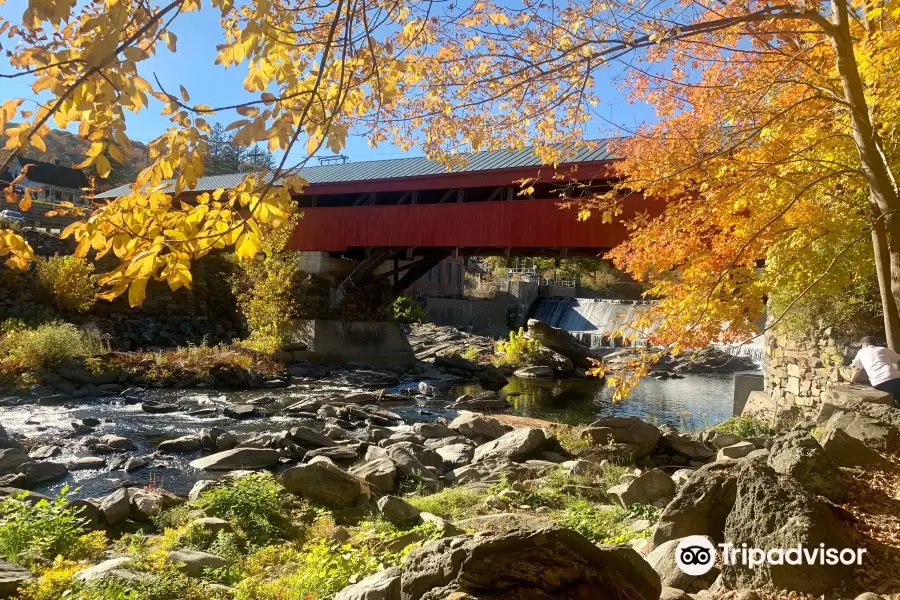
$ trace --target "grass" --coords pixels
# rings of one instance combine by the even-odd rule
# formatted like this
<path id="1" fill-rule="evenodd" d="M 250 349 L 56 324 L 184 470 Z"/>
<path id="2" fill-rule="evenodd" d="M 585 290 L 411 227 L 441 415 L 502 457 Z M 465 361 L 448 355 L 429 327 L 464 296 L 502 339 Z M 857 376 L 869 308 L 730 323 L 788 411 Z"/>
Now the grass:
<path id="1" fill-rule="evenodd" d="M 404 499 L 422 512 L 428 512 L 450 520 L 458 520 L 486 513 L 482 505 L 491 492 L 487 490 L 466 486 L 446 488 L 437 493 L 425 496 L 409 496 Z"/>
<path id="2" fill-rule="evenodd" d="M 561 424 L 553 428 L 553 432 L 563 447 L 570 453 L 575 454 L 584 449 L 590 446 L 589 442 L 581 436 L 581 432 L 582 428 Z"/>
<path id="3" fill-rule="evenodd" d="M 30 328 L 14 324 L 5 326 L 0 334 L 0 361 L 6 369 L 17 372 L 50 370 L 65 359 L 82 356 L 89 356 L 100 351 L 100 341 L 98 336 L 79 330 L 72 324 L 60 322 L 52 322 L 40 325 L 35 328 Z"/>
<path id="4" fill-rule="evenodd" d="M 746 438 L 771 436 L 776 433 L 776 429 L 766 422 L 759 419 L 747 416 L 735 416 L 713 426 L 713 430 L 725 433 L 729 433 Z"/>

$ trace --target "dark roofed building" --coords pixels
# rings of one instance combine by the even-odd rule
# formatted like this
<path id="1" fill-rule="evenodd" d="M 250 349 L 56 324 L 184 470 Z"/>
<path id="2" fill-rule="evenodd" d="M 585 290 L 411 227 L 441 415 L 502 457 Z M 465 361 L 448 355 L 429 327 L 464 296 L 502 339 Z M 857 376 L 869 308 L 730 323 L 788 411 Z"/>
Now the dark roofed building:
<path id="1" fill-rule="evenodd" d="M 66 201 L 78 205 L 88 204 L 85 197 L 89 182 L 82 170 L 69 166 L 42 161 L 18 155 L 12 162 L 7 170 L 0 175 L 0 185 L 7 184 L 19 177 L 26 165 L 28 166 L 25 176 L 17 185 L 31 190 L 32 198 L 51 202 L 59 202 Z"/>

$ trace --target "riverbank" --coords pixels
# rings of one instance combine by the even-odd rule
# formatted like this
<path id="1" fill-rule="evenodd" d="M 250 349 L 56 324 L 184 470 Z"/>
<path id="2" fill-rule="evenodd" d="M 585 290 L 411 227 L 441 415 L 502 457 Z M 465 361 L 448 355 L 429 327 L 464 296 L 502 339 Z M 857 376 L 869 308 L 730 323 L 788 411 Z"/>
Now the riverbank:
<path id="1" fill-rule="evenodd" d="M 37 576 L 60 578 L 59 589 L 94 589 L 101 578 L 109 585 L 176 587 L 180 598 L 270 599 L 308 596 L 324 600 L 472 597 L 520 597 L 537 584 L 549 598 L 565 598 L 565 589 L 649 600 L 699 598 L 803 597 L 852 598 L 862 592 L 899 594 L 895 537 L 898 526 L 900 409 L 852 402 L 823 408 L 819 422 L 799 423 L 789 432 L 749 419 L 735 419 L 719 427 L 689 434 L 631 417 L 608 417 L 580 427 L 463 412 L 451 420 L 430 418 L 403 428 L 385 425 L 399 420 L 387 406 L 359 396 L 321 403 L 305 425 L 287 425 L 279 432 L 247 437 L 211 427 L 159 444 L 155 457 L 183 453 L 206 475 L 186 494 L 163 493 L 158 484 L 125 487 L 76 505 L 107 541 L 85 559 L 85 542 L 72 549 L 65 577 L 41 557 L 22 556 L 18 584 Z M 677 543 L 689 534 L 765 547 L 818 546 L 868 549 L 863 567 L 814 565 L 767 568 L 719 564 L 703 576 L 687 576 L 674 566 Z M 32 447 L 9 435 L 2 437 L 2 466 L 27 477 L 53 472 L 53 449 Z M 72 434 L 71 439 L 105 460 L 138 460 L 123 436 Z M 439 579 L 433 578 L 432 564 L 443 565 Z M 314 410 L 307 399 L 297 409 Z"/>

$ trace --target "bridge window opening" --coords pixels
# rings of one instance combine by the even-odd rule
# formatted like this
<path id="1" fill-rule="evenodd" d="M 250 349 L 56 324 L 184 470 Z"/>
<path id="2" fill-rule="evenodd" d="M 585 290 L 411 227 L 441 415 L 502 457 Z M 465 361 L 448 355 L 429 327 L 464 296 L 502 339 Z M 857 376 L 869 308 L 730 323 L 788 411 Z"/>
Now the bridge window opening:
<path id="1" fill-rule="evenodd" d="M 445 269 L 445 282 L 448 284 L 452 284 L 451 273 L 452 275 L 452 265 L 448 263 L 447 262 Z"/>
<path id="2" fill-rule="evenodd" d="M 460 265 L 455 263 L 454 268 L 454 281 L 456 286 L 459 287 L 461 286 L 461 272 Z"/>

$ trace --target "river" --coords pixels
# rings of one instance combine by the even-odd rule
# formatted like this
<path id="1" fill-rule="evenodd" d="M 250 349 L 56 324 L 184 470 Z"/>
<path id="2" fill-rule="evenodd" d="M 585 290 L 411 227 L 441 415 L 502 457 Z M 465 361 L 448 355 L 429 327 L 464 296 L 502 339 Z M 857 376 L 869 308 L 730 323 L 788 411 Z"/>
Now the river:
<path id="1" fill-rule="evenodd" d="M 84 400 L 74 407 L 21 406 L 2 409 L 2 424 L 8 432 L 58 443 L 63 449 L 63 454 L 51 460 L 67 463 L 77 456 L 90 455 L 76 444 L 71 422 L 93 416 L 101 421 L 94 435 L 112 433 L 130 438 L 139 447 L 131 455 L 151 457 L 151 466 L 129 474 L 119 471 L 89 470 L 72 472 L 66 478 L 38 487 L 35 491 L 52 494 L 66 484 L 75 490 L 74 497 L 99 497 L 110 492 L 127 480 L 139 485 L 145 484 L 152 473 L 168 490 L 185 494 L 198 478 L 209 478 L 210 474 L 197 472 L 187 464 L 201 453 L 179 455 L 154 453 L 159 441 L 194 433 L 205 427 L 221 427 L 243 438 L 266 432 L 276 432 L 295 425 L 312 424 L 307 420 L 282 414 L 280 408 L 310 396 L 353 391 L 332 382 L 308 382 L 282 389 L 229 392 L 209 390 L 151 390 L 142 399 L 188 401 L 198 405 L 236 403 L 264 395 L 276 396 L 278 401 L 264 408 L 268 416 L 246 420 L 234 420 L 226 417 L 202 418 L 188 416 L 183 413 L 149 414 L 142 411 L 139 404 L 128 404 L 113 400 Z M 645 378 L 626 401 L 615 404 L 611 402 L 611 391 L 600 381 L 593 379 L 537 380 L 514 379 L 499 392 L 515 405 L 508 413 L 574 424 L 584 424 L 608 415 L 636 416 L 657 424 L 671 423 L 683 430 L 700 429 L 731 416 L 733 376 L 729 375 L 688 375 L 683 379 L 656 380 Z M 417 421 L 430 421 L 440 417 L 453 418 L 457 412 L 447 406 L 458 395 L 482 391 L 478 386 L 456 386 L 444 389 L 437 400 L 422 406 L 413 402 L 388 404 L 387 408 L 402 415 L 406 423 L 396 429 L 402 429 Z M 416 385 L 411 381 L 393 390 Z"/>

